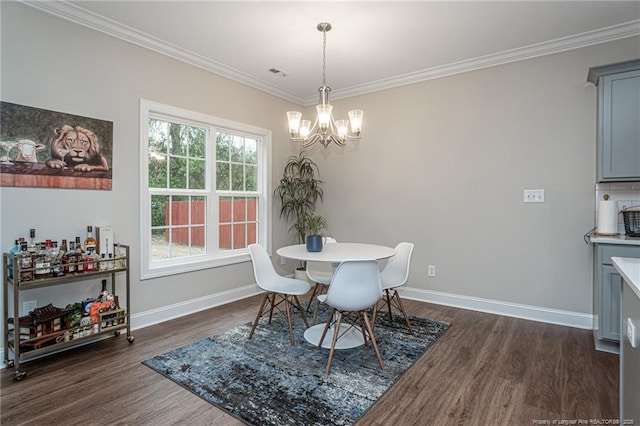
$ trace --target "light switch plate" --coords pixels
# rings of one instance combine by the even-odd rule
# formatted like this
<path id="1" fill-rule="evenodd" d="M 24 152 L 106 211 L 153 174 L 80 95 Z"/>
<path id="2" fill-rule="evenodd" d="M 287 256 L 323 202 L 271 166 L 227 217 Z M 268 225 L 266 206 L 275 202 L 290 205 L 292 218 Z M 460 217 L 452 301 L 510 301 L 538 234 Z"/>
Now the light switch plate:
<path id="1" fill-rule="evenodd" d="M 524 192 L 524 202 L 527 203 L 539 203 L 544 202 L 544 189 L 525 189 Z"/>

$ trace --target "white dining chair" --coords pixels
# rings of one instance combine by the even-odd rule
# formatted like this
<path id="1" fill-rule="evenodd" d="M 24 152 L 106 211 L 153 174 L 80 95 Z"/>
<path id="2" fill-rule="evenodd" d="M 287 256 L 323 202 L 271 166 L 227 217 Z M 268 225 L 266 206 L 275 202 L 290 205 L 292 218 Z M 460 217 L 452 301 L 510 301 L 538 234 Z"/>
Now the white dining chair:
<path id="1" fill-rule="evenodd" d="M 310 261 L 306 263 L 306 272 L 308 279 L 315 284 L 306 309 L 307 313 L 315 300 L 315 307 L 313 315 L 312 323 L 315 324 L 320 303 L 317 299 L 316 296 L 326 293 L 326 289 L 330 284 L 336 265 L 328 262 L 318 262 Z M 336 239 L 332 237 L 325 237 L 324 244 L 338 243 Z"/>
<path id="2" fill-rule="evenodd" d="M 383 304 L 387 306 L 389 321 L 392 321 L 392 307 L 398 309 L 404 317 L 409 332 L 413 335 L 413 330 L 399 293 L 397 289 L 406 283 L 409 275 L 411 258 L 414 244 L 407 242 L 401 242 L 395 248 L 396 254 L 388 260 L 381 273 L 383 296 L 382 300 L 374 306 L 373 322 L 375 323 L 377 316 L 378 304 Z"/>
<path id="3" fill-rule="evenodd" d="M 274 308 L 281 312 L 280 304 L 284 304 L 284 312 L 287 318 L 290 337 L 291 345 L 295 346 L 291 314 L 291 305 L 295 306 L 301 314 L 304 322 L 307 328 L 309 327 L 305 313 L 299 301 L 298 296 L 306 294 L 310 289 L 310 284 L 306 281 L 290 278 L 280 276 L 276 271 L 266 250 L 260 244 L 252 244 L 248 246 L 252 261 L 254 273 L 257 285 L 265 292 L 259 309 L 248 338 L 252 339 L 254 332 L 261 317 L 268 313 L 269 317 L 268 323 L 270 324 L 272 319 Z"/>
<path id="4" fill-rule="evenodd" d="M 379 267 L 376 260 L 351 260 L 340 263 L 336 269 L 326 294 L 318 296 L 319 300 L 331 307 L 332 311 L 326 323 L 318 345 L 321 348 L 329 329 L 333 326 L 333 335 L 326 368 L 326 374 L 329 373 L 337 341 L 340 334 L 345 333 L 340 326 L 343 320 L 349 322 L 351 326 L 359 325 L 366 346 L 370 340 L 375 352 L 381 369 L 385 368 L 375 338 L 372 326 L 366 311 L 377 303 L 382 295 L 382 287 Z"/>

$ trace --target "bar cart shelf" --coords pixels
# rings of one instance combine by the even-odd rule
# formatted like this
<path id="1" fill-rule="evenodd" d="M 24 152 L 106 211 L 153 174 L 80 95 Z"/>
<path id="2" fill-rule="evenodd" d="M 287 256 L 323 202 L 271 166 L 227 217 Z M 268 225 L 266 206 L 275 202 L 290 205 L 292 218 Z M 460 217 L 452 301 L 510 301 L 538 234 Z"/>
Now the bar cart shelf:
<path id="1" fill-rule="evenodd" d="M 126 329 L 128 343 L 133 343 L 135 338 L 131 335 L 130 320 L 130 294 L 129 245 L 116 244 L 116 258 L 97 260 L 96 268 L 86 272 L 71 273 L 57 277 L 38 278 L 34 272 L 36 268 L 20 268 L 18 255 L 3 254 L 3 274 L 4 278 L 3 293 L 4 343 L 4 360 L 7 368 L 14 368 L 15 372 L 14 379 L 20 381 L 26 377 L 26 373 L 21 367 L 21 363 L 37 358 L 101 340 L 110 336 L 117 337 Z M 53 325 L 46 324 L 35 333 L 28 327 L 22 327 L 19 315 L 20 292 L 24 290 L 92 280 L 99 278 L 110 278 L 112 295 L 118 300 L 116 293 L 116 277 L 124 274 L 126 294 L 126 306 L 97 313 L 99 319 L 97 323 L 74 329 L 67 328 L 63 317 L 55 319 L 55 308 L 44 307 L 52 312 L 52 321 L 58 321 Z M 9 299 L 12 299 L 13 309 L 9 310 Z M 25 275 L 35 279 L 21 280 Z M 101 262 L 110 262 L 108 264 L 100 265 Z"/>

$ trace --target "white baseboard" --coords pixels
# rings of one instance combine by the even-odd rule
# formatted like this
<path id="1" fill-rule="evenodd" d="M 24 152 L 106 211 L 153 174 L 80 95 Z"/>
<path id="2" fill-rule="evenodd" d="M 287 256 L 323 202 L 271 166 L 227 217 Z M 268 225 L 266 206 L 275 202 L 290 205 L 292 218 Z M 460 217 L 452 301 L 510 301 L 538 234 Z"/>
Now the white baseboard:
<path id="1" fill-rule="evenodd" d="M 139 313 L 132 314 L 130 318 L 132 330 L 139 329 L 180 317 L 198 312 L 203 310 L 222 305 L 258 294 L 262 291 L 255 284 L 251 284 L 243 287 L 210 295 Z M 5 348 L 0 348 L 0 370 L 6 367 L 3 361 Z"/>
<path id="2" fill-rule="evenodd" d="M 404 287 L 399 290 L 403 298 L 430 303 L 513 317 L 542 322 L 584 329 L 593 329 L 593 315 L 513 303 L 414 288 Z M 239 288 L 194 299 L 131 315 L 131 330 L 139 329 L 245 298 L 261 293 L 257 285 L 252 284 Z M 4 359 L 4 348 L 0 348 L 0 359 Z M 4 368 L 3 362 L 0 367 Z"/>
<path id="3" fill-rule="evenodd" d="M 219 293 L 213 294 L 163 307 L 131 315 L 131 326 L 132 330 L 143 328 L 211 308 L 249 297 L 260 293 L 262 291 L 254 284 Z"/>
<path id="4" fill-rule="evenodd" d="M 593 315 L 583 313 L 546 308 L 487 299 L 408 287 L 404 287 L 399 290 L 403 298 L 483 312 L 530 320 L 584 329 L 593 329 Z"/>

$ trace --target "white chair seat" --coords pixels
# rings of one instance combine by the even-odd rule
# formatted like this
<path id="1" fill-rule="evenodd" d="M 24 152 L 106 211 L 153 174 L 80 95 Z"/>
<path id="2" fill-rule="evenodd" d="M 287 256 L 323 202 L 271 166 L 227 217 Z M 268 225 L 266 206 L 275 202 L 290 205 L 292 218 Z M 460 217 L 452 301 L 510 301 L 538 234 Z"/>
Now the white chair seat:
<path id="1" fill-rule="evenodd" d="M 292 278 L 282 277 L 278 280 L 276 280 L 269 285 L 270 291 L 292 295 L 303 295 L 307 293 L 310 289 L 310 284 L 306 281 L 301 280 Z"/>
<path id="2" fill-rule="evenodd" d="M 333 323 L 334 329 L 326 370 L 327 375 L 329 373 L 338 337 L 339 339 L 341 321 L 344 319 L 348 321 L 355 321 L 360 327 L 365 344 L 370 341 L 375 351 L 380 367 L 384 368 L 383 363 L 366 310 L 377 304 L 382 295 L 380 271 L 376 260 L 354 260 L 343 262 L 337 267 L 327 293 L 319 296 L 318 300 L 333 308 L 317 347 L 322 347 L 326 334 Z"/>
<path id="3" fill-rule="evenodd" d="M 383 293 L 383 303 L 387 306 L 389 321 L 392 321 L 392 307 L 397 308 L 402 314 L 410 334 L 414 334 L 410 322 L 400 295 L 397 290 L 407 282 L 410 269 L 410 264 L 414 243 L 402 242 L 395 247 L 396 255 L 389 259 L 381 273 L 381 277 Z M 377 314 L 378 302 L 374 307 L 374 315 L 373 322 L 375 323 Z"/>
<path id="4" fill-rule="evenodd" d="M 309 326 L 305 315 L 297 296 L 306 294 L 310 289 L 310 284 L 306 281 L 290 278 L 280 276 L 275 270 L 268 254 L 264 248 L 257 244 L 252 244 L 248 247 L 251 256 L 256 282 L 259 287 L 265 291 L 261 304 L 249 335 L 249 339 L 252 338 L 260 318 L 268 312 L 270 324 L 274 309 L 280 310 L 279 304 L 284 304 L 284 312 L 287 318 L 291 344 L 293 347 L 295 344 L 291 315 L 291 306 L 296 307 L 302 316 L 304 322 L 307 328 Z"/>

